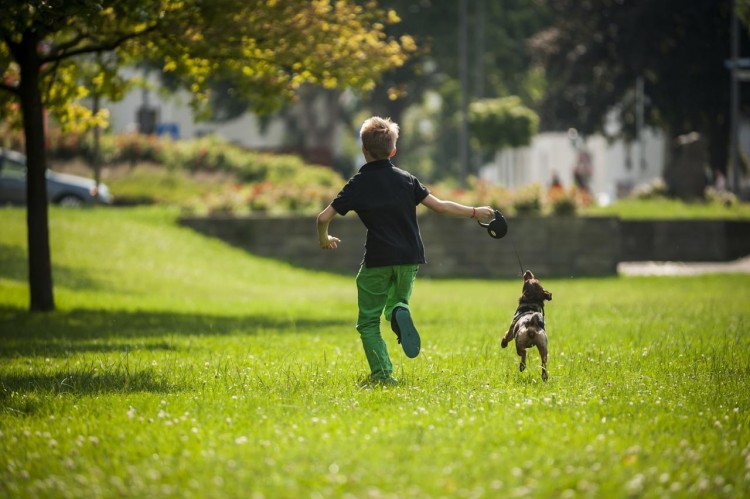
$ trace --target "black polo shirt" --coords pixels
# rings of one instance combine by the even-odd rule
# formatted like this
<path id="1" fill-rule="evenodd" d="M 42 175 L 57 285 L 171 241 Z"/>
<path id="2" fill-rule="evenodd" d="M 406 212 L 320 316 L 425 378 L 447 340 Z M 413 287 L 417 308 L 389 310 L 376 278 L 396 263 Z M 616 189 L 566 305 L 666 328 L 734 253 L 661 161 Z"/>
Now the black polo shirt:
<path id="1" fill-rule="evenodd" d="M 388 160 L 380 160 L 366 163 L 347 183 L 331 204 L 338 214 L 344 215 L 354 210 L 367 228 L 364 262 L 367 267 L 425 263 L 424 248 L 416 218 L 416 206 L 426 198 L 429 192 L 413 175 L 396 167 Z"/>

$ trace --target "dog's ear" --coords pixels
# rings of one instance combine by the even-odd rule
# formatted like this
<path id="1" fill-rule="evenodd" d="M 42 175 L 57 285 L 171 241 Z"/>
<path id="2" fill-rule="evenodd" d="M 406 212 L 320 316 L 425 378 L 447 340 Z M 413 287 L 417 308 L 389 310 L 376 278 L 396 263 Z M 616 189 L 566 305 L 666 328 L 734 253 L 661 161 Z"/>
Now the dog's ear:
<path id="1" fill-rule="evenodd" d="M 545 300 L 550 301 L 552 300 L 552 293 L 545 290 L 544 292 L 545 298 Z"/>

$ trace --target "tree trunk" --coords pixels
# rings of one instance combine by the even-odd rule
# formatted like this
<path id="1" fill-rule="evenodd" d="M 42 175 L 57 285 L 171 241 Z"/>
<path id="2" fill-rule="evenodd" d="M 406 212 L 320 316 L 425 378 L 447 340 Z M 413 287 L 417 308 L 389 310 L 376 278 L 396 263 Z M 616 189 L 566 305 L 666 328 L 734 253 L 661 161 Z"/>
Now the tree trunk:
<path id="1" fill-rule="evenodd" d="M 40 84 L 40 64 L 37 49 L 37 38 L 27 32 L 19 46 L 17 57 L 21 74 L 20 78 L 19 93 L 26 144 L 27 166 L 27 219 L 30 307 L 30 311 L 51 311 L 55 309 L 53 290 L 48 223 L 48 207 L 46 177 L 45 129 Z"/>

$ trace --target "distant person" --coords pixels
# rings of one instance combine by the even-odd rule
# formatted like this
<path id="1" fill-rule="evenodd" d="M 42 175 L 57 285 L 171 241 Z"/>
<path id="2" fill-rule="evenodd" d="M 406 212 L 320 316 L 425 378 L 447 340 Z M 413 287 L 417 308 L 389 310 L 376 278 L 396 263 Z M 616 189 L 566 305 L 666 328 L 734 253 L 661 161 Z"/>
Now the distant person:
<path id="1" fill-rule="evenodd" d="M 552 175 L 552 179 L 550 183 L 550 189 L 561 189 L 562 187 L 562 183 L 557 172 L 553 171 Z"/>
<path id="2" fill-rule="evenodd" d="M 553 171 L 548 194 L 550 198 L 556 198 L 562 194 L 564 190 L 562 183 L 557 172 Z"/>
<path id="3" fill-rule="evenodd" d="M 580 151 L 573 171 L 575 187 L 587 193 L 589 190 L 589 183 L 592 172 L 592 165 L 590 155 L 584 151 Z"/>
<path id="4" fill-rule="evenodd" d="M 390 120 L 374 116 L 366 120 L 359 131 L 366 163 L 346 184 L 329 206 L 317 216 L 317 228 L 320 247 L 325 250 L 336 249 L 341 240 L 328 234 L 329 223 L 337 214 L 345 215 L 350 211 L 355 211 L 367 229 L 364 259 L 356 277 L 358 296 L 358 316 L 356 328 L 359 332 L 370 370 L 368 383 L 394 385 L 398 383 L 392 376 L 393 367 L 380 331 L 380 315 L 384 313 L 408 358 L 415 358 L 420 351 L 421 341 L 412 319 L 410 309 L 410 299 L 419 265 L 425 263 L 424 248 L 417 221 L 416 208 L 420 203 L 441 215 L 487 220 L 494 218 L 494 211 L 490 206 L 472 207 L 436 198 L 411 174 L 394 166 L 390 160 L 397 153 L 396 144 L 399 134 L 399 126 Z"/>
<path id="5" fill-rule="evenodd" d="M 714 185 L 717 191 L 722 192 L 726 190 L 727 188 L 726 178 L 722 172 L 716 169 L 714 177 Z"/>
<path id="6" fill-rule="evenodd" d="M 580 151 L 573 172 L 574 182 L 577 195 L 582 205 L 587 206 L 591 204 L 591 196 L 589 184 L 593 169 L 590 154 L 584 151 Z"/>

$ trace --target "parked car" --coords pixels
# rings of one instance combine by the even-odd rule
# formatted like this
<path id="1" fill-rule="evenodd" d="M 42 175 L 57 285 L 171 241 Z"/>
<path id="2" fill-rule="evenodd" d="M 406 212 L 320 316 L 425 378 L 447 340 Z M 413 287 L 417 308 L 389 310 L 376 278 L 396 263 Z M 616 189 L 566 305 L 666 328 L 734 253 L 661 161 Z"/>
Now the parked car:
<path id="1" fill-rule="evenodd" d="M 46 175 L 48 202 L 63 206 L 82 206 L 96 203 L 111 204 L 112 200 L 108 187 L 102 183 L 97 186 L 94 180 L 79 176 L 57 173 L 47 169 Z M 14 151 L 0 149 L 0 205 L 7 204 L 26 205 L 26 156 Z"/>

